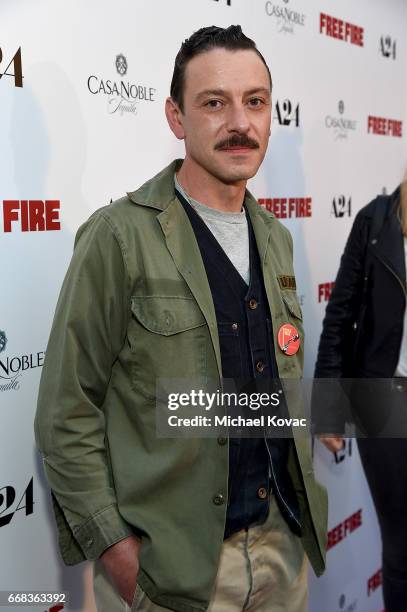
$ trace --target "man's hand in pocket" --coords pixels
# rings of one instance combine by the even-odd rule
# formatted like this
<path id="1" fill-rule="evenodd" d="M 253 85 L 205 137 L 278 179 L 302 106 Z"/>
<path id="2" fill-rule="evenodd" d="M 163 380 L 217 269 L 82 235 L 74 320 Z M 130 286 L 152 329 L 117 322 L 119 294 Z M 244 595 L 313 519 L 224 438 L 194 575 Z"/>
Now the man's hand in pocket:
<path id="1" fill-rule="evenodd" d="M 333 453 L 338 452 L 343 449 L 344 444 L 344 440 L 342 436 L 337 436 L 319 435 L 318 438 L 320 441 L 327 449 Z"/>
<path id="2" fill-rule="evenodd" d="M 139 568 L 138 556 L 141 545 L 141 541 L 134 536 L 130 536 L 111 546 L 102 553 L 100 559 L 103 564 L 105 569 L 115 586 L 119 594 L 126 602 L 131 607 L 134 596 Z"/>

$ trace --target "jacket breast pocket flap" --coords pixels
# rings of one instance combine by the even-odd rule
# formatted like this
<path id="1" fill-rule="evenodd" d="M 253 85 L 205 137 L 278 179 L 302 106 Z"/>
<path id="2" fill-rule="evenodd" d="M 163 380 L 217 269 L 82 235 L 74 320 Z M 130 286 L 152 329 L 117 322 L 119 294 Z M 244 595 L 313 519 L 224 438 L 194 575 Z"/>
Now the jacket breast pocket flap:
<path id="1" fill-rule="evenodd" d="M 297 297 L 295 293 L 282 292 L 282 296 L 283 300 L 288 310 L 292 316 L 301 320 L 303 319 L 301 308 Z"/>
<path id="2" fill-rule="evenodd" d="M 204 325 L 206 322 L 201 310 L 196 302 L 192 297 L 180 296 L 155 296 L 133 296 L 131 299 L 131 306 L 132 312 L 136 319 L 148 330 L 157 334 L 168 336 L 199 327 Z"/>

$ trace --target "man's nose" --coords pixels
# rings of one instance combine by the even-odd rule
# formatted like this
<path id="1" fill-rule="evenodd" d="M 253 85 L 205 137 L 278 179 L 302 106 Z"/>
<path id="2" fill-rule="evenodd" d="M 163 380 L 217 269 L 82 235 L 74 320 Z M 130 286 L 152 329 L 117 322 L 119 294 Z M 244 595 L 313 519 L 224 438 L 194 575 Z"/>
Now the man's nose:
<path id="1" fill-rule="evenodd" d="M 250 127 L 250 124 L 245 105 L 241 103 L 230 104 L 228 111 L 227 122 L 226 128 L 227 126 L 228 131 L 247 133 Z"/>

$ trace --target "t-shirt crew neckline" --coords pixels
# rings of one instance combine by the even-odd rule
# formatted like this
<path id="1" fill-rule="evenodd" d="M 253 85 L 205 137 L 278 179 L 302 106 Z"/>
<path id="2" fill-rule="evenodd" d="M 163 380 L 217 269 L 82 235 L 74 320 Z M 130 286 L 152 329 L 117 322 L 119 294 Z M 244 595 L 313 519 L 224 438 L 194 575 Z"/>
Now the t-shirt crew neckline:
<path id="1" fill-rule="evenodd" d="M 209 219 L 213 219 L 215 221 L 236 224 L 244 224 L 246 221 L 246 212 L 244 207 L 242 207 L 242 211 L 236 212 L 221 211 L 210 207 L 190 197 L 185 191 L 178 181 L 176 174 L 174 174 L 174 179 L 175 187 L 196 210 L 199 214 L 204 216 Z"/>

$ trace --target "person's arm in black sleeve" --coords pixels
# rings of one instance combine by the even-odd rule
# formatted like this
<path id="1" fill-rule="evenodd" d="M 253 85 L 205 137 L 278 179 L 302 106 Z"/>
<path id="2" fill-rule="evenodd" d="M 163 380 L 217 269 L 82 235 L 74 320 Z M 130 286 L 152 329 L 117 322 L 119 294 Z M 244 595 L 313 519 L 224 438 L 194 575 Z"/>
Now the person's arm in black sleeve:
<path id="1" fill-rule="evenodd" d="M 348 403 L 345 386 L 341 384 L 340 379 L 350 375 L 349 366 L 353 358 L 356 333 L 351 328 L 357 320 L 363 294 L 366 250 L 370 224 L 370 208 L 364 207 L 356 216 L 342 256 L 334 287 L 326 309 L 319 345 L 314 377 L 318 379 L 330 379 L 323 381 L 314 381 L 312 406 L 313 416 L 313 429 L 331 451 L 338 451 L 341 444 L 341 436 L 344 432 Z M 339 437 L 328 440 L 323 434 L 328 434 Z"/>
<path id="2" fill-rule="evenodd" d="M 347 342 L 350 327 L 357 319 L 361 303 L 364 282 L 365 260 L 370 220 L 365 207 L 357 214 L 343 254 L 341 258 L 339 270 L 335 282 L 326 310 L 319 345 L 315 371 L 315 378 L 340 378 L 347 374 L 346 361 L 351 356 L 346 352 L 349 348 Z"/>

